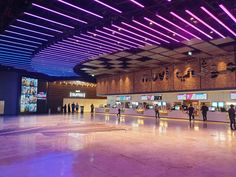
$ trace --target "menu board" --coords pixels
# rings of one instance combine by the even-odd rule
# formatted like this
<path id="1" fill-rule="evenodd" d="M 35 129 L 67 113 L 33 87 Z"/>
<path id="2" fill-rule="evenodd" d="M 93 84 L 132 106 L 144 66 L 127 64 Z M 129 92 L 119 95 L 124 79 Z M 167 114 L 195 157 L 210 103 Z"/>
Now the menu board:
<path id="1" fill-rule="evenodd" d="M 22 77 L 21 94 L 21 99 L 20 112 L 24 113 L 31 112 L 36 112 L 37 110 L 37 97 L 38 83 L 38 79 L 29 78 L 25 77 Z"/>
<path id="2" fill-rule="evenodd" d="M 236 92 L 232 93 L 230 95 L 231 100 L 232 99 L 236 99 Z"/>
<path id="3" fill-rule="evenodd" d="M 142 101 L 151 101 L 158 100 L 162 100 L 162 96 L 160 95 L 156 96 L 152 95 L 142 95 L 141 98 Z"/>
<path id="4" fill-rule="evenodd" d="M 130 101 L 131 100 L 131 96 L 117 96 L 116 99 L 118 101 Z"/>
<path id="5" fill-rule="evenodd" d="M 177 99 L 180 100 L 206 100 L 207 98 L 207 94 L 203 93 L 195 93 L 197 94 L 191 93 L 187 93 L 189 94 L 181 94 L 177 95 Z"/>

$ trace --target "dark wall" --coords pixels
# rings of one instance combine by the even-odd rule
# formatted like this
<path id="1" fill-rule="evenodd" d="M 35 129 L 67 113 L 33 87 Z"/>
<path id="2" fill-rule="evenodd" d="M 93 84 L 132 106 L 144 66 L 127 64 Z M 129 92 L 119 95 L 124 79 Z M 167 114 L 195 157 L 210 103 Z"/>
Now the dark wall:
<path id="1" fill-rule="evenodd" d="M 0 100 L 4 100 L 5 101 L 4 114 L 7 115 L 17 115 L 19 110 L 19 104 L 20 92 L 19 88 L 20 86 L 19 84 L 20 78 L 19 74 L 15 72 L 1 71 L 0 72 Z"/>
<path id="2" fill-rule="evenodd" d="M 69 98 L 69 93 L 71 92 L 75 92 L 75 90 L 79 90 L 84 93 L 86 93 L 86 98 L 100 98 L 102 97 L 97 97 L 96 92 L 96 87 L 85 86 L 81 86 L 60 84 L 60 82 L 55 83 L 51 82 L 48 85 L 48 108 L 50 108 L 52 113 L 56 113 L 57 111 L 57 107 L 59 106 L 61 107 L 63 103 L 63 98 Z"/>

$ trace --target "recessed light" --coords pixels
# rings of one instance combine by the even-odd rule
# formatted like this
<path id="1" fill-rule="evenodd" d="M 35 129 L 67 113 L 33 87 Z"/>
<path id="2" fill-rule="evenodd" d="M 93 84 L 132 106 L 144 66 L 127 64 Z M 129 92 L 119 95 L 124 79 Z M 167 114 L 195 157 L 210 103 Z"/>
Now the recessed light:
<path id="1" fill-rule="evenodd" d="M 192 56 L 192 52 L 190 50 L 188 53 L 189 56 Z"/>

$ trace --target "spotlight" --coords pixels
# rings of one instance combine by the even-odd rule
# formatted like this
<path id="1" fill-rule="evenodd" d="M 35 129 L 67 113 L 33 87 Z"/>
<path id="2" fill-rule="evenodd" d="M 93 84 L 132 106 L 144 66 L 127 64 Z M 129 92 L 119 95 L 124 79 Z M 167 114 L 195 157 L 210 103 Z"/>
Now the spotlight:
<path id="1" fill-rule="evenodd" d="M 94 77 L 96 75 L 93 74 L 90 76 Z"/>
<path id="2" fill-rule="evenodd" d="M 189 56 L 192 56 L 192 52 L 190 50 L 188 53 Z"/>

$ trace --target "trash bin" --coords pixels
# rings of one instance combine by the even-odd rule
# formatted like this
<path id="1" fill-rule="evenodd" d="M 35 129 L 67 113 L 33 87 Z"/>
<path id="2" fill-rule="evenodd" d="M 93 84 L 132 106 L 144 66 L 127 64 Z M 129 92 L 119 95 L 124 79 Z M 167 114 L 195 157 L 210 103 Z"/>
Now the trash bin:
<path id="1" fill-rule="evenodd" d="M 84 106 L 80 106 L 80 113 L 83 114 L 84 112 Z"/>

